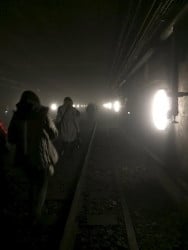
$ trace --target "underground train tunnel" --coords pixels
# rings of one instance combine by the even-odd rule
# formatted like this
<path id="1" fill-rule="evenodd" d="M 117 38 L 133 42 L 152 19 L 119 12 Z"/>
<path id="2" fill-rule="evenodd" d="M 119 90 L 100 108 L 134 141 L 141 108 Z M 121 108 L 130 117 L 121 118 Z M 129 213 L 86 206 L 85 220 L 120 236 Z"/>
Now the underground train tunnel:
<path id="1" fill-rule="evenodd" d="M 76 0 L 33 1 L 9 0 L 0 2 L 0 138 L 1 228 L 2 233 L 1 248 L 6 249 L 18 248 L 23 249 L 95 250 L 100 249 L 159 250 L 188 250 L 188 126 L 188 29 L 188 5 L 186 0 L 127 0 L 98 0 L 94 1 Z"/>

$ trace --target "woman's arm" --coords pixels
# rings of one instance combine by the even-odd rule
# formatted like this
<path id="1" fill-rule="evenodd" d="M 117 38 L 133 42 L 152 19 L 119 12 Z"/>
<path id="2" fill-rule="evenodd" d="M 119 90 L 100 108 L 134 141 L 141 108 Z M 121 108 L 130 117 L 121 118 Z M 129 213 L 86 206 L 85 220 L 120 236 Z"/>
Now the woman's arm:
<path id="1" fill-rule="evenodd" d="M 45 121 L 44 129 L 45 129 L 49 136 L 51 140 L 55 139 L 58 135 L 58 131 L 55 125 L 55 124 L 49 114 L 47 114 Z"/>

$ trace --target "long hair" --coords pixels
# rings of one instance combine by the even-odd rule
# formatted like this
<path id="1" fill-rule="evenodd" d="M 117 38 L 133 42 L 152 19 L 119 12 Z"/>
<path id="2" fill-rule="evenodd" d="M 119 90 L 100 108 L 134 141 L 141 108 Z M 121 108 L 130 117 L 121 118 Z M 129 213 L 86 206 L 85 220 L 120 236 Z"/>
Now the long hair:
<path id="1" fill-rule="evenodd" d="M 64 100 L 64 105 L 68 106 L 72 106 L 73 104 L 73 102 L 71 98 L 69 97 L 65 97 Z"/>
<path id="2" fill-rule="evenodd" d="M 40 100 L 39 98 L 33 91 L 27 90 L 28 91 L 24 91 L 21 96 L 20 100 L 18 104 L 21 105 L 25 105 L 29 104 L 34 105 L 40 105 Z"/>

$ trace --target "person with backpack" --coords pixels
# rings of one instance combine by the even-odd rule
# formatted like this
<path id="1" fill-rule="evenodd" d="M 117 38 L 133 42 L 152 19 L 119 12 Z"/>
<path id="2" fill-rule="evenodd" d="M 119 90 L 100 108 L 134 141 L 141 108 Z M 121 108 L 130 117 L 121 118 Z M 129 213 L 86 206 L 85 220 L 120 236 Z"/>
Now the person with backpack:
<path id="1" fill-rule="evenodd" d="M 33 222 L 37 222 L 41 215 L 42 210 L 46 196 L 49 176 L 53 174 L 53 168 L 56 163 L 58 159 L 58 156 L 52 141 L 58 134 L 58 132 L 53 121 L 52 120 L 49 115 L 48 108 L 41 105 L 39 98 L 34 92 L 30 91 L 24 91 L 21 96 L 20 100 L 17 104 L 17 109 L 14 113 L 9 125 L 8 130 L 8 140 L 10 144 L 14 144 L 16 147 L 15 160 L 14 162 L 17 167 L 21 168 L 28 180 L 29 184 L 29 195 L 31 218 Z"/>
<path id="2" fill-rule="evenodd" d="M 7 129 L 2 120 L 0 120 L 0 159 L 2 159 L 4 154 L 7 150 Z"/>
<path id="3" fill-rule="evenodd" d="M 56 125 L 59 131 L 59 146 L 60 154 L 66 156 L 64 157 L 70 158 L 72 154 L 73 150 L 75 146 L 78 146 L 78 142 L 80 139 L 80 131 L 79 124 L 80 112 L 76 109 L 73 106 L 73 102 L 71 98 L 70 97 L 66 97 L 65 96 L 63 105 L 58 108 L 56 119 Z"/>
<path id="4" fill-rule="evenodd" d="M 7 139 L 7 129 L 3 121 L 1 119 L 0 121 L 0 187 L 1 191 L 3 190 L 6 184 L 5 181 L 5 158 L 7 157 L 4 157 L 8 154 Z M 3 191 L 1 194 L 1 199 L 3 195 Z"/>

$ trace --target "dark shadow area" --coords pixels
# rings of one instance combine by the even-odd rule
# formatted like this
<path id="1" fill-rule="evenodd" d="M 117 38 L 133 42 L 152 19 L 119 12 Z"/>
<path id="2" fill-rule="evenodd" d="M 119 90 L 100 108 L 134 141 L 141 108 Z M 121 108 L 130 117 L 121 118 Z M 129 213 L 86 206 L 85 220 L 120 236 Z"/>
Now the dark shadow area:
<path id="1" fill-rule="evenodd" d="M 30 219 L 28 201 L 28 184 L 26 179 L 21 170 L 14 167 L 13 162 L 14 153 L 12 149 L 1 157 L 1 190 L 2 203 L 0 212 L 1 216 L 1 228 L 3 232 L 3 242 L 6 249 L 16 248 L 19 249 L 37 250 L 50 249 L 58 249 L 59 244 L 63 233 L 63 229 L 68 215 L 72 200 L 80 174 L 84 160 L 93 126 L 94 124 L 89 121 L 85 118 L 85 114 L 83 114 L 80 124 L 81 130 L 81 143 L 80 148 L 74 151 L 71 159 L 66 159 L 65 157 L 61 156 L 55 170 L 55 174 L 51 177 L 49 181 L 47 198 L 43 210 L 42 215 L 39 221 L 36 225 L 31 225 Z"/>

